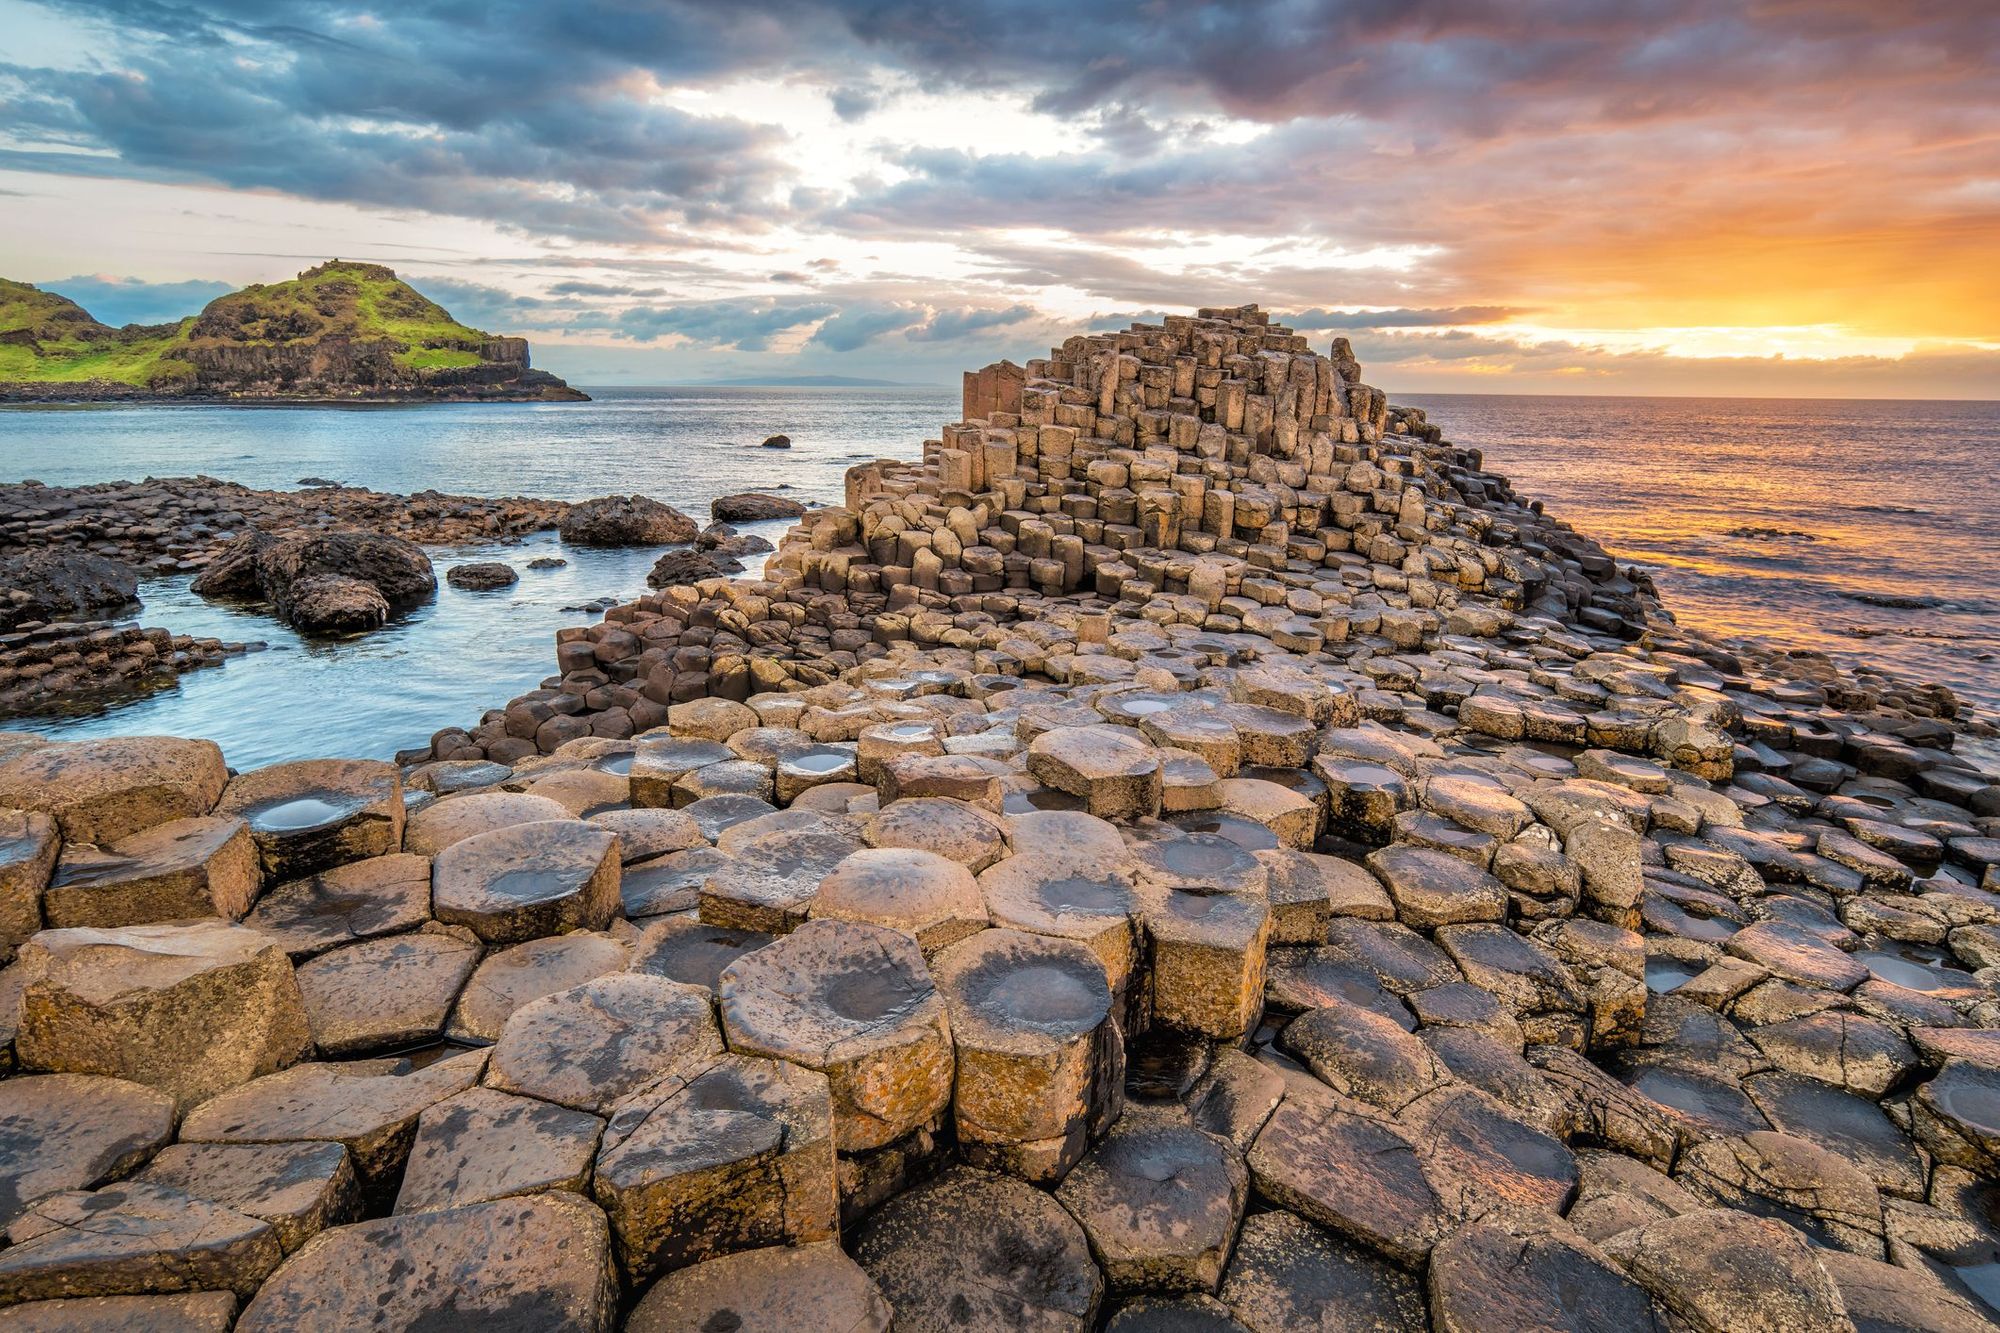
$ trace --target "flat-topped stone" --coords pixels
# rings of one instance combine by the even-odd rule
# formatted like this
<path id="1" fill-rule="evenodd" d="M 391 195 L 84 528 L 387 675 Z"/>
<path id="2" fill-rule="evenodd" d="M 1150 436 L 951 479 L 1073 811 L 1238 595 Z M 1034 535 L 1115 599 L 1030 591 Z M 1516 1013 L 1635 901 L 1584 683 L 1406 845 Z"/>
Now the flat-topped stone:
<path id="1" fill-rule="evenodd" d="M 248 825 L 231 816 L 196 816 L 160 824 L 101 848 L 84 843 L 66 846 L 42 897 L 43 916 L 50 927 L 119 927 L 209 917 L 237 920 L 249 911 L 262 885 L 257 854 Z"/>
<path id="2" fill-rule="evenodd" d="M 424 806 L 408 816 L 403 837 L 403 851 L 431 857 L 458 842 L 477 835 L 532 822 L 571 819 L 571 812 L 556 800 L 519 792 L 496 791 L 471 793 L 442 799 Z"/>
<path id="3" fill-rule="evenodd" d="M 1161 799 L 1161 767 L 1157 751 L 1133 729 L 1113 726 L 1058 727 L 1035 738 L 1027 753 L 1028 771 L 1043 784 L 1084 799 L 1088 813 L 1107 818 L 1157 815 Z"/>
<path id="4" fill-rule="evenodd" d="M 972 873 L 963 865 L 931 851 L 908 848 L 868 848 L 854 852 L 835 865 L 820 882 L 810 908 L 811 916 L 872 923 L 899 929 L 913 936 L 928 957 L 988 926 L 988 912 Z"/>
<path id="5" fill-rule="evenodd" d="M 0 1252 L 0 1305 L 62 1297 L 121 1295 L 221 1289 L 247 1297 L 279 1263 L 283 1253 L 271 1224 L 181 1192 L 149 1184 L 128 1181 L 91 1192 L 66 1192 L 42 1199 L 7 1227 L 8 1247 Z"/>
<path id="6" fill-rule="evenodd" d="M 271 1224 L 283 1251 L 289 1254 L 321 1230 L 355 1219 L 361 1207 L 358 1183 L 345 1148 L 337 1143 L 306 1142 L 271 1144 L 178 1143 L 165 1148 L 134 1178 L 135 1182 L 156 1185 L 215 1203 Z"/>
<path id="7" fill-rule="evenodd" d="M 79 1074 L 53 1074 L 0 1079 L 0 1228 L 38 1198 L 64 1191 L 86 1189 L 123 1175 L 172 1138 L 174 1101 L 160 1091 L 126 1080 Z"/>
<path id="8" fill-rule="evenodd" d="M 299 966 L 296 974 L 316 1050 L 325 1057 L 354 1055 L 411 1046 L 440 1036 L 460 992 L 481 958 L 478 942 L 435 925 L 425 930 L 358 942 L 328 951 Z"/>
<path id="9" fill-rule="evenodd" d="M 13 960 L 19 945 L 43 925 L 41 899 L 62 848 L 55 820 L 42 812 L 0 809 L 0 965 Z"/>
<path id="10" fill-rule="evenodd" d="M 504 945 L 578 929 L 602 930 L 621 909 L 617 837 L 606 829 L 568 818 L 527 823 L 475 835 L 447 846 L 433 861 L 433 909 L 439 921 L 465 926 L 489 944 Z"/>
<path id="11" fill-rule="evenodd" d="M 411 930 L 431 919 L 431 863 L 428 857 L 400 853 L 353 862 L 267 891 L 244 920 L 244 924 L 278 941 L 296 961 L 341 944 Z"/>
<path id="12" fill-rule="evenodd" d="M 288 762 L 246 772 L 232 779 L 216 806 L 217 813 L 235 815 L 248 823 L 266 874 L 274 880 L 293 879 L 357 859 L 394 853 L 402 849 L 405 813 L 401 772 L 394 764 L 370 760 L 320 759 Z"/>
<path id="13" fill-rule="evenodd" d="M 472 1087 L 430 1105 L 421 1113 L 394 1207 L 395 1213 L 431 1212 L 506 1198 L 560 1190 L 585 1192 L 605 1122 L 597 1116 L 529 1097 L 517 1096 L 484 1087 Z"/>
<path id="14" fill-rule="evenodd" d="M 872 1279 L 832 1241 L 804 1245 L 766 1247 L 723 1256 L 674 1272 L 656 1281 L 633 1310 L 625 1326 L 627 1333 L 712 1333 L 724 1329 L 838 1330 L 842 1333 L 889 1333 L 893 1312 Z"/>
<path id="15" fill-rule="evenodd" d="M 1248 1196 L 1248 1174 L 1237 1148 L 1226 1139 L 1187 1125 L 1127 1116 L 1065 1176 L 1055 1195 L 1083 1227 L 1112 1291 L 1215 1291 Z"/>
<path id="16" fill-rule="evenodd" d="M 220 749 L 210 741 L 151 736 L 52 743 L 23 749 L 0 759 L 0 807 L 41 812 L 54 817 L 66 841 L 104 845 L 172 820 L 211 813 L 229 778 Z"/>
<path id="17" fill-rule="evenodd" d="M 485 1081 L 488 1086 L 604 1115 L 619 1099 L 651 1083 L 686 1072 L 719 1054 L 722 1048 L 707 991 L 654 976 L 614 972 L 522 1006 L 507 1021 L 493 1050 Z"/>
<path id="18" fill-rule="evenodd" d="M 486 955 L 460 990 L 451 1012 L 448 1032 L 453 1040 L 468 1042 L 496 1042 L 507 1020 L 523 1005 L 606 974 L 625 970 L 632 956 L 628 945 L 610 935 L 583 931 L 532 940 Z"/>
<path id="19" fill-rule="evenodd" d="M 1240 1327 L 1255 1333 L 1280 1333 L 1297 1328 L 1412 1330 L 1427 1326 L 1423 1288 L 1416 1278 L 1362 1246 L 1280 1209 L 1255 1214 L 1244 1220 L 1219 1298 Z M 1214 1325 L 1218 1333 L 1230 1325 Z"/>

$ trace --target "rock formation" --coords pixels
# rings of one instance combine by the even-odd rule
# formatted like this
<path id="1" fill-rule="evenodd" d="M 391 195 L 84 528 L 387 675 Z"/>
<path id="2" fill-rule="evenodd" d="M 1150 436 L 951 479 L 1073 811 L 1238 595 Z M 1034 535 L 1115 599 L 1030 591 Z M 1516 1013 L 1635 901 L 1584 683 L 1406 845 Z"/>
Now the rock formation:
<path id="1" fill-rule="evenodd" d="M 1325 358 L 1246 308 L 1090 339 L 967 380 L 968 413 L 914 463 L 857 468 L 846 506 L 809 516 L 759 579 L 668 588 L 559 638 L 559 680 L 395 765 L 290 765 L 230 776 L 211 746 L 163 738 L 1 745 L 0 912 L 20 956 L 5 972 L 16 1074 L 0 1081 L 0 1204 L 11 1212 L 0 1299 L 42 1318 L 180 1316 L 200 1291 L 245 1327 L 440 1326 L 485 1316 L 539 1328 L 1155 1328 L 1976 1329 L 1994 1320 L 1971 1287 L 2000 1246 L 2000 782 L 1960 753 L 1948 699 L 1769 652 L 1732 653 L 1676 628 L 1645 585 L 1364 383 L 1342 343 Z"/>

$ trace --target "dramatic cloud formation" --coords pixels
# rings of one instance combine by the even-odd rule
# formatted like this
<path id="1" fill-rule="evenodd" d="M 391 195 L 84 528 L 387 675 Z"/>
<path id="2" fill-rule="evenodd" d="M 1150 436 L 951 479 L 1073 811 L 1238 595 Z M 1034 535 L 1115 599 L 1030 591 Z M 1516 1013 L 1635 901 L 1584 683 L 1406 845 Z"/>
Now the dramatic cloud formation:
<path id="1" fill-rule="evenodd" d="M 391 261 L 470 320 L 535 334 L 552 366 L 592 345 L 648 350 L 658 375 L 817 370 L 941 379 L 954 367 L 1103 323 L 1111 312 L 1258 299 L 1319 337 L 1349 333 L 1388 388 L 2000 395 L 2000 7 L 1980 1 L 1528 0 L 1510 6 L 1453 0 L 1248 0 L 1187 4 L 840 0 L 614 3 L 573 0 L 0 0 L 0 190 L 21 196 L 26 238 L 0 241 L 0 272 L 31 279 L 109 266 L 169 285 L 276 276 L 270 259 L 340 254 Z M 99 234 L 75 221 L 112 198 L 135 219 L 186 217 L 133 255 L 84 252 Z"/>

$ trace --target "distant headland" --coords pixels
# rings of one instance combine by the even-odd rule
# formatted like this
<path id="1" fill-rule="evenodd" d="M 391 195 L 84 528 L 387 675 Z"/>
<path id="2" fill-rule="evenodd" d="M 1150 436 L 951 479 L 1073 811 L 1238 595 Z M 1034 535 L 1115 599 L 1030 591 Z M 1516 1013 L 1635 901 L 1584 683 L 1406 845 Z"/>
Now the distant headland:
<path id="1" fill-rule="evenodd" d="M 212 301 L 198 314 L 167 325 L 109 327 L 67 297 L 19 282 L 0 278 L 0 402 L 140 401 L 259 402 L 581 401 L 588 397 L 555 376 L 531 368 L 526 339 L 492 335 L 464 325 L 383 266 L 335 259 L 278 284 L 255 284 Z"/>

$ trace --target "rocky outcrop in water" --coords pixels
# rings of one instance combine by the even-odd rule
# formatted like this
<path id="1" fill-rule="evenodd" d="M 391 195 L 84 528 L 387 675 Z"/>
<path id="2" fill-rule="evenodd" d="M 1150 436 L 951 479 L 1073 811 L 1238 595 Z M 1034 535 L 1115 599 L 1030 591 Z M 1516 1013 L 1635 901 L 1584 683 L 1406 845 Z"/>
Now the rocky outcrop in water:
<path id="1" fill-rule="evenodd" d="M 601 497 L 571 505 L 562 520 L 559 528 L 563 541 L 579 545 L 610 547 L 684 544 L 694 542 L 700 530 L 694 520 L 672 507 L 641 495 Z"/>
<path id="2" fill-rule="evenodd" d="M 396 765 L 307 762 L 230 775 L 212 746 L 162 737 L 63 745 L 0 737 L 0 890 L 17 1074 L 0 1080 L 0 1203 L 11 1211 L 0 1304 L 137 1296 L 158 1313 L 196 1287 L 244 1302 L 237 1328 L 516 1320 L 556 1328 L 744 1327 L 1976 1329 L 1993 1320 L 1970 1289 L 2000 1245 L 1989 1198 L 2000 1175 L 2000 781 L 1966 756 L 1941 700 L 1678 631 L 1644 584 L 1362 382 L 1343 344 L 1323 358 L 1252 310 L 1219 310 L 1064 347 L 1055 358 L 968 381 L 968 412 L 914 465 L 857 468 L 849 500 L 788 535 L 763 579 L 668 588 L 558 636 L 560 680 Z"/>
<path id="3" fill-rule="evenodd" d="M 72 549 L 44 548 L 0 554 L 0 629 L 9 629 L 26 622 L 91 618 L 125 610 L 138 602 L 138 572 L 123 562 L 91 552 Z"/>
<path id="4" fill-rule="evenodd" d="M 733 523 L 798 518 L 806 514 L 808 506 L 795 500 L 761 493 L 747 492 L 717 497 L 711 504 L 712 517 L 719 522 Z"/>
<path id="5" fill-rule="evenodd" d="M 269 602 L 277 619 L 309 633 L 355 633 L 379 627 L 394 610 L 412 607 L 434 594 L 437 580 L 430 560 L 421 547 L 398 537 L 365 532 L 336 532 L 313 536 L 271 537 L 261 533 L 248 534 L 218 556 L 190 586 L 204 597 L 259 598 Z"/>

